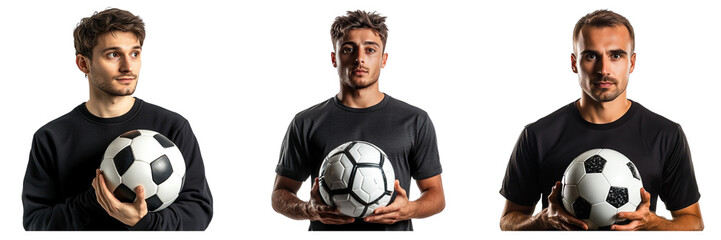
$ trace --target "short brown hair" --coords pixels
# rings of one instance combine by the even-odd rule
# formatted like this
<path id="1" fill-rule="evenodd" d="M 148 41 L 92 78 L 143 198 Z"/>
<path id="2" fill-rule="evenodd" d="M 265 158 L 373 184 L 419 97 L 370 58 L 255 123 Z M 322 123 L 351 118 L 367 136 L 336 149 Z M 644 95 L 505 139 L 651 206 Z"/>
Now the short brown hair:
<path id="1" fill-rule="evenodd" d="M 330 32 L 334 47 L 337 41 L 343 38 L 350 30 L 364 28 L 368 28 L 370 29 L 380 36 L 383 46 L 383 50 L 385 49 L 388 32 L 388 29 L 385 23 L 386 16 L 382 16 L 375 12 L 368 12 L 360 10 L 348 11 L 346 15 L 336 17 L 331 27 L 331 31 Z"/>
<path id="2" fill-rule="evenodd" d="M 97 43 L 98 36 L 110 32 L 115 31 L 132 32 L 136 37 L 142 47 L 145 35 L 144 23 L 142 19 L 128 11 L 115 8 L 110 8 L 100 12 L 96 12 L 90 17 L 83 18 L 74 30 L 74 42 L 76 53 L 91 58 L 92 56 L 92 50 Z"/>
<path id="3" fill-rule="evenodd" d="M 635 37 L 633 28 L 629 21 L 623 16 L 619 14 L 609 10 L 604 9 L 602 10 L 597 10 L 582 17 L 576 24 L 573 33 L 573 37 L 574 47 L 575 49 L 575 44 L 578 40 L 578 37 L 581 31 L 584 26 L 603 27 L 613 27 L 619 25 L 625 26 L 629 32 L 631 41 L 631 51 L 633 52 L 635 48 Z"/>

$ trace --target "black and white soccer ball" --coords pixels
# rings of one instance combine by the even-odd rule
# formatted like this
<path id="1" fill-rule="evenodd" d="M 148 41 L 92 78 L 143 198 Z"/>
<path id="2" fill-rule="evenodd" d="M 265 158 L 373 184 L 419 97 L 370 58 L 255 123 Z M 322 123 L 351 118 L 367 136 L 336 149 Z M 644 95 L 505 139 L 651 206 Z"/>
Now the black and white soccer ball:
<path id="1" fill-rule="evenodd" d="M 341 213 L 347 216 L 359 218 L 371 215 L 375 209 L 388 204 L 394 191 L 395 176 L 393 167 L 386 154 L 378 147 L 368 142 L 360 141 L 351 141 L 343 144 L 331 151 L 323 161 L 319 175 L 319 191 L 325 203 L 338 208 Z"/>
<path id="2" fill-rule="evenodd" d="M 185 161 L 180 151 L 175 144 L 163 135 L 151 130 L 132 130 L 121 135 L 111 142 L 104 153 L 104 158 L 101 163 L 100 168 L 105 178 L 107 186 L 117 199 L 124 202 L 133 202 L 136 196 L 134 189 L 141 184 L 145 191 L 145 200 L 149 211 L 156 212 L 168 207 L 178 196 L 184 184 L 185 172 Z"/>
<path id="3" fill-rule="evenodd" d="M 611 149 L 592 149 L 581 154 L 572 161 L 567 168 L 562 179 L 562 201 L 565 209 L 579 219 L 585 222 L 590 229 L 609 229 L 614 223 L 621 223 L 625 220 L 617 218 L 618 212 L 634 212 L 641 202 L 640 190 L 643 186 L 639 171 L 629 159 L 621 153 Z"/>

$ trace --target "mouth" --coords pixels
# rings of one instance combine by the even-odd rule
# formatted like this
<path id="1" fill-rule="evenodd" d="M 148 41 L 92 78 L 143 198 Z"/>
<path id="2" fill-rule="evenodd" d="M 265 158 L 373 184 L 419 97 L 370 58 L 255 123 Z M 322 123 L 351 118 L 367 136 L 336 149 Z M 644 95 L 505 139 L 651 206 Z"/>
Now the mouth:
<path id="1" fill-rule="evenodd" d="M 121 76 L 123 77 L 118 77 L 114 79 L 119 82 L 124 84 L 126 83 L 130 83 L 137 79 L 133 76 Z"/>
<path id="2" fill-rule="evenodd" d="M 351 73 L 354 75 L 362 75 L 368 73 L 368 71 L 363 69 L 354 69 Z"/>
<path id="3" fill-rule="evenodd" d="M 613 82 L 602 81 L 594 83 L 594 85 L 600 88 L 609 88 L 615 85 L 615 83 Z"/>

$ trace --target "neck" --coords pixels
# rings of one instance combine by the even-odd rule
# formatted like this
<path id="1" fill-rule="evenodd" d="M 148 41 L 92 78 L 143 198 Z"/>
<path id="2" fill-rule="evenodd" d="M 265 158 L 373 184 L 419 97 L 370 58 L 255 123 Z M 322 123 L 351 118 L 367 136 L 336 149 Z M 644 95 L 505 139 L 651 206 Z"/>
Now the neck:
<path id="1" fill-rule="evenodd" d="M 377 83 L 363 89 L 355 89 L 349 88 L 345 86 L 341 86 L 341 91 L 337 95 L 338 99 L 340 100 L 343 105 L 353 108 L 367 108 L 375 105 L 381 102 L 385 95 L 379 91 L 378 85 Z"/>
<path id="2" fill-rule="evenodd" d="M 132 96 L 110 96 L 106 94 L 93 94 L 91 90 L 90 98 L 85 105 L 89 112 L 94 115 L 98 117 L 105 118 L 110 118 L 117 117 L 121 116 L 130 111 L 134 104 L 135 100 Z"/>
<path id="3" fill-rule="evenodd" d="M 612 101 L 606 102 L 599 102 L 594 100 L 584 93 L 579 101 L 575 103 L 578 110 L 583 119 L 590 123 L 599 124 L 605 124 L 613 122 L 619 119 L 628 111 L 631 106 L 631 101 L 627 100 L 625 92 Z"/>

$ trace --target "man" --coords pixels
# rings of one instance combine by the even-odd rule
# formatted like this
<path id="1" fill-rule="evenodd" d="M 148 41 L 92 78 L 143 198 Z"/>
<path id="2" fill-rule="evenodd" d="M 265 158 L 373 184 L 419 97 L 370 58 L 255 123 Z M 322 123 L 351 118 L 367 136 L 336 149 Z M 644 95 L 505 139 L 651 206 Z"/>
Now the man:
<path id="1" fill-rule="evenodd" d="M 42 127 L 35 133 L 25 177 L 22 196 L 24 211 L 23 226 L 28 230 L 205 230 L 212 217 L 212 197 L 205 177 L 203 161 L 197 141 L 187 120 L 178 114 L 132 97 L 139 77 L 142 47 L 145 35 L 144 23 L 140 18 L 127 11 L 116 9 L 108 9 L 81 20 L 74 32 L 77 66 L 85 75 L 89 84 L 90 99 L 66 114 Z M 175 202 L 165 209 L 157 212 L 148 212 L 144 197 L 144 190 L 140 186 L 135 189 L 137 196 L 133 203 L 120 202 L 108 189 L 103 176 L 98 169 L 106 148 L 113 139 L 123 133 L 135 129 L 147 129 L 156 131 L 166 136 L 178 146 L 185 160 L 186 169 L 184 186 Z"/>
<path id="2" fill-rule="evenodd" d="M 680 125 L 652 112 L 625 96 L 629 75 L 635 68 L 634 35 L 633 28 L 625 17 L 608 10 L 599 10 L 582 17 L 576 25 L 573 34 L 574 52 L 571 56 L 571 69 L 578 74 L 582 94 L 580 99 L 527 126 L 522 133 L 511 156 L 500 193 L 507 199 L 500 224 L 502 230 L 575 229 L 588 229 L 587 225 L 564 210 L 559 197 L 563 172 L 571 161 L 582 152 L 596 148 L 611 148 L 627 156 L 638 168 L 642 176 L 644 188 L 640 190 L 642 201 L 636 212 L 620 212 L 617 217 L 630 220 L 629 224 L 609 226 L 611 230 L 703 230 L 703 224 L 698 201 L 700 197 L 695 178 L 689 148 Z M 668 220 L 655 214 L 657 196 L 663 200 L 673 218 Z M 532 216 L 539 195 L 543 196 L 543 210 Z"/>
<path id="3" fill-rule="evenodd" d="M 381 68 L 385 66 L 388 56 L 385 52 L 387 29 L 384 16 L 359 10 L 347 12 L 346 16 L 338 16 L 330 29 L 334 50 L 331 54 L 332 65 L 337 69 L 340 81 L 340 92 L 335 96 L 296 115 L 289 127 L 283 142 L 280 159 L 276 169 L 277 174 L 272 195 L 272 206 L 278 212 L 292 219 L 311 219 L 310 230 L 412 230 L 411 218 L 423 218 L 439 213 L 445 206 L 441 177 L 441 167 L 438 154 L 434 128 L 426 112 L 380 92 L 378 80 Z M 388 206 L 377 208 L 372 215 L 362 219 L 356 219 L 341 215 L 337 209 L 324 204 L 319 193 L 317 176 L 324 157 L 334 148 L 346 142 L 356 140 L 367 141 L 381 148 L 388 156 L 394 168 L 396 178 L 394 199 Z M 314 178 L 310 200 L 306 202 L 299 199 L 296 195 L 302 183 L 310 176 Z M 422 196 L 413 202 L 408 200 L 411 177 L 415 178 Z"/>

